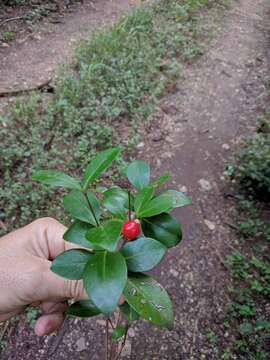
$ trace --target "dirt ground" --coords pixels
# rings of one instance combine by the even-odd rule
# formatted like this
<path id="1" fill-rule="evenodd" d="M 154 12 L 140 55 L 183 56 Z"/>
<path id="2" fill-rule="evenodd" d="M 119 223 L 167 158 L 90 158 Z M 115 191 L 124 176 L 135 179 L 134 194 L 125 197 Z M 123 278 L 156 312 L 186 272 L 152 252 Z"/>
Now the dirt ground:
<path id="1" fill-rule="evenodd" d="M 193 199 L 194 205 L 175 212 L 182 222 L 185 236 L 181 246 L 171 251 L 166 261 L 160 266 L 161 281 L 172 295 L 176 316 L 174 331 L 162 331 L 140 321 L 129 334 L 128 340 L 122 357 L 128 359 L 220 360 L 222 353 L 222 344 L 216 346 L 207 342 L 206 334 L 210 330 L 221 331 L 224 318 L 224 309 L 228 299 L 227 287 L 229 278 L 223 263 L 224 256 L 232 250 L 232 241 L 235 236 L 228 225 L 234 222 L 234 203 L 223 195 L 232 190 L 221 180 L 225 164 L 231 157 L 243 136 L 251 132 L 256 125 L 255 120 L 264 111 L 267 99 L 266 82 L 270 66 L 269 10 L 270 6 L 268 0 L 237 0 L 218 22 L 215 35 L 206 54 L 194 63 L 186 66 L 176 88 L 163 98 L 155 114 L 151 127 L 147 129 L 148 136 L 138 145 L 138 157 L 148 158 L 158 172 L 169 171 L 173 174 L 174 186 L 188 193 Z M 22 318 L 9 334 L 9 343 L 1 358 L 5 360 L 76 359 L 100 360 L 104 358 L 103 320 L 85 320 L 69 319 L 65 326 L 65 336 L 57 348 L 51 353 L 58 336 L 37 339 Z M 51 49 L 42 46 L 39 41 L 5 49 L 1 80 L 8 89 L 29 76 L 33 83 L 41 79 L 40 74 L 48 76 L 73 47 L 70 38 L 78 39 L 82 33 L 75 27 L 77 12 L 70 15 Z M 111 14 L 116 15 L 127 8 L 127 1 L 95 1 L 100 10 L 94 15 L 84 13 L 86 24 L 89 18 L 101 23 L 105 15 L 112 19 Z M 21 60 L 28 48 L 31 69 L 27 60 L 22 63 L 13 60 L 12 53 Z M 221 335 L 224 345 L 230 341 L 230 335 L 224 331 Z M 45 42 L 50 43 L 51 34 L 45 34 Z M 7 78 L 10 66 L 16 73 Z M 42 63 L 35 63 L 36 59 L 42 59 Z M 73 30 L 69 32 L 69 23 Z"/>

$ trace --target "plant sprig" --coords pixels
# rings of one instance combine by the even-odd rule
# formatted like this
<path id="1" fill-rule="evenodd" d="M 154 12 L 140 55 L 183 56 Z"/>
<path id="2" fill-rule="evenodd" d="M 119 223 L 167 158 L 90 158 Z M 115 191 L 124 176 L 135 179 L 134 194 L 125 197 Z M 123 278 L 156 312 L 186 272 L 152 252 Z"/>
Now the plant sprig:
<path id="1" fill-rule="evenodd" d="M 95 189 L 89 188 L 97 179 L 112 163 L 121 152 L 117 147 L 99 153 L 90 163 L 87 167 L 82 182 L 62 172 L 51 170 L 42 170 L 35 173 L 32 179 L 56 187 L 63 187 L 71 190 L 64 198 L 63 204 L 65 209 L 74 219 L 72 223 L 64 235 L 65 240 L 83 247 L 83 249 L 74 249 L 63 252 L 53 261 L 51 269 L 54 273 L 69 279 L 82 280 L 90 300 L 77 302 L 70 307 L 68 313 L 75 316 L 90 317 L 102 314 L 108 319 L 107 324 L 114 328 L 112 339 L 116 341 L 126 337 L 127 330 L 132 322 L 142 318 L 156 325 L 172 329 L 174 320 L 172 303 L 166 290 L 152 277 L 144 273 L 156 267 L 165 256 L 169 248 L 178 245 L 182 238 L 181 226 L 177 219 L 169 214 L 173 209 L 191 204 L 191 200 L 183 193 L 170 189 L 158 191 L 159 186 L 163 185 L 171 178 L 167 174 L 152 182 L 150 167 L 144 160 L 135 160 L 126 168 L 126 175 L 133 189 L 123 189 L 119 187 L 113 187 L 107 190 L 101 195 L 95 193 Z M 126 319 L 126 324 L 113 324 L 111 318 L 116 311 L 120 311 Z M 125 304 L 119 307 L 119 300 L 123 294 L 125 299 Z M 115 358 L 120 357 L 118 352 Z"/>

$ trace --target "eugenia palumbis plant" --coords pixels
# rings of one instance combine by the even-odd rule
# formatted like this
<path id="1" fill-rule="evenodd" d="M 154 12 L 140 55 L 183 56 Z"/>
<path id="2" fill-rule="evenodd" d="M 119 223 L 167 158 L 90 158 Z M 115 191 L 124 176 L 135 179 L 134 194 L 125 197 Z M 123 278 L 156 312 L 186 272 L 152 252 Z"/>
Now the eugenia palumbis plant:
<path id="1" fill-rule="evenodd" d="M 134 321 L 142 318 L 156 325 L 171 329 L 174 321 L 172 302 L 165 289 L 152 277 L 145 273 L 152 269 L 159 264 L 166 254 L 168 249 L 177 245 L 181 241 L 182 235 L 181 226 L 176 218 L 169 214 L 174 208 L 191 204 L 191 200 L 184 194 L 175 190 L 167 189 L 159 192 L 158 188 L 170 180 L 170 175 L 164 175 L 151 182 L 150 177 L 150 167 L 145 161 L 139 160 L 134 161 L 127 167 L 126 174 L 129 182 L 134 187 L 130 190 L 115 186 L 99 192 L 95 184 L 97 179 L 117 157 L 121 151 L 117 148 L 112 148 L 98 154 L 87 167 L 82 181 L 61 172 L 53 170 L 42 170 L 35 173 L 33 179 L 47 185 L 66 188 L 71 190 L 64 198 L 63 202 L 65 210 L 75 219 L 63 236 L 65 240 L 78 245 L 78 249 L 68 250 L 59 255 L 52 263 L 51 270 L 58 275 L 73 280 L 83 279 L 84 288 L 89 296 L 89 300 L 75 302 L 69 308 L 67 313 L 74 316 L 85 317 L 90 317 L 104 314 L 106 321 L 106 359 L 118 359 L 124 346 L 128 330 Z M 123 294 L 125 301 L 124 305 L 119 305 L 119 300 Z M 108 337 L 112 332 L 111 341 Z"/>

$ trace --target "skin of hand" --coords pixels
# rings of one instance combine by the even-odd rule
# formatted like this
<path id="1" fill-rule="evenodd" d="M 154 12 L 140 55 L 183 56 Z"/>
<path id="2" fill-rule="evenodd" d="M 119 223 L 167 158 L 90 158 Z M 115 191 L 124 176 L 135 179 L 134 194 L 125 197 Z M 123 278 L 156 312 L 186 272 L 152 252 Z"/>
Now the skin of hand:
<path id="1" fill-rule="evenodd" d="M 0 322 L 8 319 L 15 315 L 22 313 L 27 305 L 39 306 L 42 312 L 35 325 L 35 331 L 36 335 L 40 336 L 48 334 L 60 328 L 64 320 L 64 313 L 67 307 L 67 300 L 72 299 L 88 299 L 84 290 L 82 281 L 67 280 L 55 274 L 50 270 L 51 262 L 57 256 L 64 251 L 75 247 L 75 246 L 63 240 L 63 235 L 66 230 L 66 228 L 56 220 L 49 218 L 43 218 L 37 220 L 22 228 L 0 238 Z"/>

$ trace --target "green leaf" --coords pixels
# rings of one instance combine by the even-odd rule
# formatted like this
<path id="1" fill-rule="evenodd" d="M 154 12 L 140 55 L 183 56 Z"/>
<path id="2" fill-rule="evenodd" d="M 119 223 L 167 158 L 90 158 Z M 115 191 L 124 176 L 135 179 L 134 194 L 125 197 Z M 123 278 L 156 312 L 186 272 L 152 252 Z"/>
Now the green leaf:
<path id="1" fill-rule="evenodd" d="M 127 176 L 130 182 L 133 186 L 139 190 L 141 190 L 150 184 L 150 167 L 145 161 L 141 160 L 136 160 L 129 165 L 127 169 Z"/>
<path id="2" fill-rule="evenodd" d="M 64 240 L 73 243 L 77 244 L 84 247 L 91 248 L 89 241 L 86 238 L 86 232 L 93 228 L 93 225 L 77 220 L 76 220 L 63 235 Z"/>
<path id="3" fill-rule="evenodd" d="M 127 263 L 128 270 L 134 272 L 141 272 L 148 271 L 155 267 L 162 259 L 166 253 L 167 249 L 165 246 L 158 241 L 150 238 L 142 237 L 126 244 L 121 251 L 125 258 Z"/>
<path id="4" fill-rule="evenodd" d="M 167 189 L 169 190 L 166 190 L 160 194 L 160 197 L 167 198 L 171 198 L 172 202 L 172 206 L 170 210 L 181 207 L 185 206 L 190 205 L 192 204 L 192 200 L 183 193 L 175 190 Z"/>
<path id="5" fill-rule="evenodd" d="M 112 340 L 115 341 L 119 340 L 122 336 L 123 337 L 128 329 L 128 326 L 126 325 L 118 325 L 114 330 L 112 334 Z"/>
<path id="6" fill-rule="evenodd" d="M 138 274 L 135 276 L 129 277 L 126 287 L 124 291 L 124 296 L 129 305 L 143 318 L 151 322 L 156 325 L 170 329 L 172 329 L 174 320 L 172 304 L 170 299 L 166 291 L 157 281 L 150 277 L 142 274 Z"/>
<path id="7" fill-rule="evenodd" d="M 169 174 L 165 174 L 161 176 L 154 181 L 153 184 L 154 187 L 158 187 L 163 185 L 167 183 L 167 182 L 171 180 L 171 175 Z"/>
<path id="8" fill-rule="evenodd" d="M 128 193 L 120 188 L 115 187 L 108 190 L 104 193 L 103 205 L 110 213 L 122 219 L 125 219 L 128 210 L 129 202 L 128 197 Z"/>
<path id="9" fill-rule="evenodd" d="M 121 233 L 122 227 L 123 222 L 120 220 L 110 220 L 98 227 L 93 228 L 88 231 L 86 235 L 87 238 L 92 245 L 97 246 L 100 248 L 113 252 L 117 250 L 118 241 Z"/>
<path id="10" fill-rule="evenodd" d="M 70 315 L 84 318 L 88 317 L 92 317 L 97 315 L 101 313 L 101 311 L 95 306 L 91 300 L 84 300 L 73 303 L 66 311 L 66 314 Z"/>
<path id="11" fill-rule="evenodd" d="M 69 212 L 74 218 L 93 225 L 95 226 L 97 225 L 94 217 L 92 213 L 88 202 L 85 194 L 77 190 L 73 190 L 68 194 L 64 197 L 64 206 L 65 210 Z M 97 199 L 92 192 L 88 191 L 87 194 L 88 199 L 91 204 L 96 216 L 97 220 L 100 220 L 101 212 L 100 207 Z"/>
<path id="12" fill-rule="evenodd" d="M 181 241 L 182 237 L 182 232 L 181 227 L 177 219 L 169 214 L 164 213 L 159 215 L 142 220 L 141 224 L 144 235 L 158 240 L 159 241 L 169 248 L 177 245 Z"/>
<path id="13" fill-rule="evenodd" d="M 32 177 L 33 180 L 36 181 L 49 185 L 56 187 L 60 187 L 74 189 L 81 190 L 81 186 L 79 182 L 74 178 L 62 172 L 54 170 L 40 170 L 35 173 Z"/>
<path id="14" fill-rule="evenodd" d="M 251 334 L 253 331 L 253 327 L 251 323 L 249 323 L 245 322 L 245 323 L 240 324 L 239 329 L 240 333 L 244 335 Z"/>
<path id="15" fill-rule="evenodd" d="M 80 249 L 72 249 L 66 251 L 62 253 L 54 259 L 51 266 L 51 270 L 58 275 L 68 279 L 74 280 L 78 280 L 82 279 L 83 275 L 84 269 L 87 263 L 93 255 L 89 251 Z"/>
<path id="16" fill-rule="evenodd" d="M 126 302 L 125 303 L 119 306 L 119 307 L 122 312 L 126 317 L 129 323 L 131 323 L 139 319 L 140 317 L 138 313 Z"/>
<path id="17" fill-rule="evenodd" d="M 85 268 L 83 277 L 84 285 L 89 297 L 105 316 L 110 316 L 116 308 L 127 282 L 127 269 L 124 257 L 119 253 L 110 253 L 105 251 L 103 252 L 98 252 L 90 259 Z"/>
<path id="18" fill-rule="evenodd" d="M 137 217 L 140 212 L 142 208 L 146 207 L 152 198 L 153 195 L 155 190 L 153 186 L 149 186 L 145 188 L 136 196 L 134 204 L 134 207 Z"/>
<path id="19" fill-rule="evenodd" d="M 137 217 L 142 218 L 146 217 L 145 218 L 154 216 L 164 212 L 166 212 L 171 209 L 172 205 L 172 198 L 168 196 L 164 196 L 160 195 L 151 200 L 151 201 L 145 204 L 145 206 L 141 207 L 140 211 L 136 213 Z"/>
<path id="20" fill-rule="evenodd" d="M 99 176 L 100 176 L 103 171 L 110 165 L 119 154 L 121 149 L 117 148 L 112 148 L 99 153 L 96 156 L 90 163 L 87 167 L 85 172 L 83 188 L 86 190 L 91 183 Z"/>

